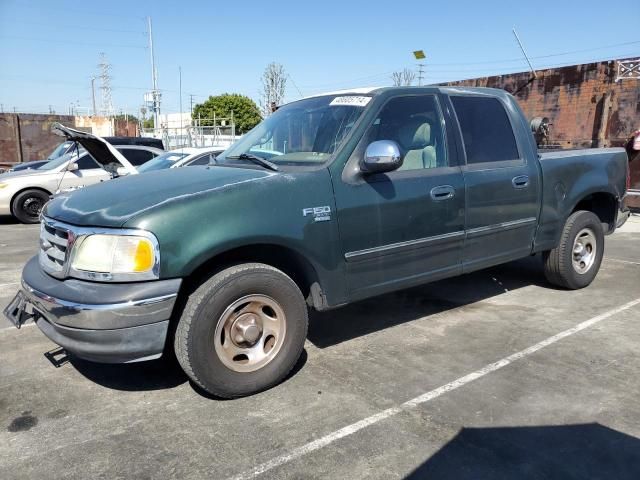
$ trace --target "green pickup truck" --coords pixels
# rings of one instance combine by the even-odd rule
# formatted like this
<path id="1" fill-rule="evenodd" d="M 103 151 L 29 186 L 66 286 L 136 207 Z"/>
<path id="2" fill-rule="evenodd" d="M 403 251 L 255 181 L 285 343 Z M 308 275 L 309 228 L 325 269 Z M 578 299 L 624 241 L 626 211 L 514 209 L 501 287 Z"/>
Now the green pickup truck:
<path id="1" fill-rule="evenodd" d="M 131 362 L 152 359 L 174 352 L 185 373 L 201 388 L 220 397 L 236 397 L 261 391 L 280 382 L 297 362 L 305 343 L 309 308 L 325 310 L 384 293 L 450 277 L 540 253 L 549 283 L 572 290 L 588 286 L 598 273 L 604 250 L 604 235 L 612 233 L 629 215 L 621 206 L 628 184 L 628 162 L 624 149 L 599 149 L 539 154 L 528 123 L 513 97 L 500 90 L 472 88 L 401 87 L 347 91 L 316 96 L 284 105 L 207 166 L 153 172 L 117 179 L 56 197 L 43 208 L 39 255 L 25 264 L 20 291 L 4 313 L 18 327 L 31 317 L 46 336 L 78 357 L 99 362 Z"/>

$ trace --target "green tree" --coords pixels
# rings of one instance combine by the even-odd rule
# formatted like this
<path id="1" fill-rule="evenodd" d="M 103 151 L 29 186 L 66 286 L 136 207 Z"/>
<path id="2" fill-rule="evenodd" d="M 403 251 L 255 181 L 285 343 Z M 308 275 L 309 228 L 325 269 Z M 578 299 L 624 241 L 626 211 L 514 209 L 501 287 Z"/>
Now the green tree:
<path id="1" fill-rule="evenodd" d="M 114 116 L 114 119 L 119 121 L 123 121 L 128 120 L 129 122 L 138 123 L 138 119 L 136 116 L 132 115 L 119 114 Z"/>
<path id="2" fill-rule="evenodd" d="M 204 102 L 194 106 L 192 118 L 196 120 L 200 117 L 202 126 L 213 125 L 213 117 L 231 119 L 232 113 L 236 127 L 236 133 L 241 134 L 245 133 L 257 125 L 262 119 L 259 108 L 253 100 L 246 96 L 238 94 L 224 94 L 216 96 L 211 96 Z"/>

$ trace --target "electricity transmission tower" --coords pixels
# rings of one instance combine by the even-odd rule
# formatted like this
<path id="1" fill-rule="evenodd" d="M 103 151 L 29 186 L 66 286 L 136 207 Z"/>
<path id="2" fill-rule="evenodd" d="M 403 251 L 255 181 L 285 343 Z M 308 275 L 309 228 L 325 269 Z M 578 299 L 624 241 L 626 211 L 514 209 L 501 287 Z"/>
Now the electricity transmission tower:
<path id="1" fill-rule="evenodd" d="M 106 57 L 106 55 L 103 51 L 100 55 L 100 62 L 98 66 L 100 69 L 100 73 L 99 77 L 101 81 L 101 98 L 102 102 L 101 109 L 101 113 L 105 116 L 111 116 L 114 112 L 111 93 L 111 66 Z"/>

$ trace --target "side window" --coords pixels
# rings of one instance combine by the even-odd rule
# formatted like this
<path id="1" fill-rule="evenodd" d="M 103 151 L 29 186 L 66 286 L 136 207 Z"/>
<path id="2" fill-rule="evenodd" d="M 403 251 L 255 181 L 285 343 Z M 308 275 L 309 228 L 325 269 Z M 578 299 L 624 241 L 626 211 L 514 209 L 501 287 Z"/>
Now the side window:
<path id="1" fill-rule="evenodd" d="M 121 154 L 134 166 L 138 166 L 143 164 L 148 161 L 154 158 L 154 154 L 148 150 L 123 148 L 119 150 Z"/>
<path id="2" fill-rule="evenodd" d="M 393 140 L 399 145 L 403 158 L 403 164 L 399 170 L 415 170 L 448 166 L 441 115 L 436 99 L 433 95 L 424 95 L 420 96 L 404 96 L 391 99 L 382 109 L 364 137 L 368 144 L 377 140 Z"/>
<path id="3" fill-rule="evenodd" d="M 207 154 L 201 156 L 190 162 L 187 166 L 206 165 L 210 163 L 211 158 L 211 154 Z"/>
<path id="4" fill-rule="evenodd" d="M 451 99 L 461 128 L 468 164 L 473 164 L 520 159 L 513 131 L 506 112 L 500 101 L 495 98 L 464 96 L 452 96 Z"/>
<path id="5" fill-rule="evenodd" d="M 93 158 L 90 154 L 85 154 L 78 159 L 76 163 L 77 163 L 79 170 L 86 170 L 91 169 L 102 168 Z"/>

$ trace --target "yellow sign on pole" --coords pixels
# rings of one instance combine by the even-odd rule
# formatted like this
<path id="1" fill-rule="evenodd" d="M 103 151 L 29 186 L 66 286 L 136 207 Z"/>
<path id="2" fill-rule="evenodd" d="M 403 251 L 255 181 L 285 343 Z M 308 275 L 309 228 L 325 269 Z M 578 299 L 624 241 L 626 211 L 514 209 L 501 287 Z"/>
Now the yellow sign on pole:
<path id="1" fill-rule="evenodd" d="M 414 56 L 416 60 L 421 60 L 426 58 L 426 56 L 423 50 L 418 50 L 413 52 Z"/>

